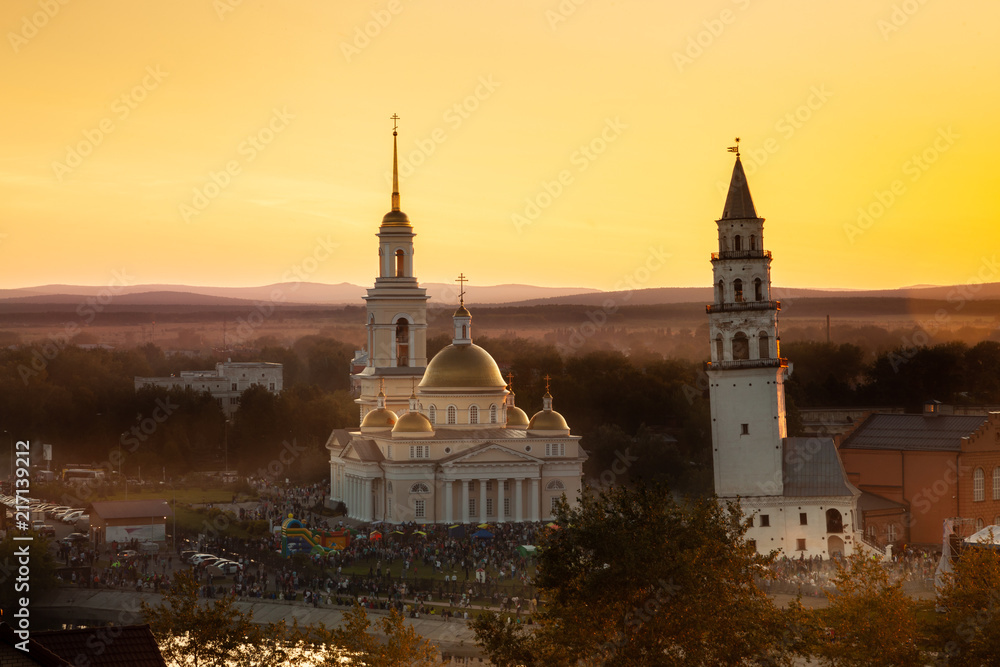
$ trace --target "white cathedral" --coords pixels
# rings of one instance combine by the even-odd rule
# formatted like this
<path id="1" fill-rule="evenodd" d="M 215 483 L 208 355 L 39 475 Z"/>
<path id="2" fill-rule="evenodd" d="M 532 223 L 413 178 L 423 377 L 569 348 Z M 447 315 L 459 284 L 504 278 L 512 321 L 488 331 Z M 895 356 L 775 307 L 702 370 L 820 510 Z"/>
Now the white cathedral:
<path id="1" fill-rule="evenodd" d="M 462 300 L 454 315 L 454 341 L 427 362 L 427 295 L 414 274 L 414 231 L 408 216 L 400 210 L 396 134 L 393 130 L 393 188 L 390 211 L 383 217 L 378 233 L 379 275 L 367 293 L 367 357 L 364 369 L 353 377 L 360 388 L 360 427 L 352 430 L 335 429 L 325 446 L 330 450 L 331 502 L 344 502 L 349 517 L 365 521 L 436 523 L 440 524 L 546 520 L 552 517 L 556 502 L 564 496 L 572 506 L 581 493 L 582 466 L 587 456 L 563 417 L 553 409 L 548 387 L 540 410 L 531 419 L 514 403 L 514 394 L 489 352 L 473 343 L 471 315 Z"/>
<path id="2" fill-rule="evenodd" d="M 757 216 L 737 147 L 737 156 L 722 216 L 718 221 L 718 252 L 712 254 L 715 303 L 706 307 L 710 323 L 711 361 L 706 364 L 711 408 L 715 493 L 723 500 L 738 498 L 745 514 L 753 518 L 746 538 L 754 542 L 759 554 L 777 550 L 790 558 L 849 554 L 862 547 L 861 516 L 858 507 L 860 491 L 849 482 L 832 438 L 792 438 L 787 435 L 783 381 L 788 371 L 787 360 L 780 357 L 778 330 L 779 301 L 772 299 L 770 274 L 771 254 L 763 245 L 763 218 Z"/>

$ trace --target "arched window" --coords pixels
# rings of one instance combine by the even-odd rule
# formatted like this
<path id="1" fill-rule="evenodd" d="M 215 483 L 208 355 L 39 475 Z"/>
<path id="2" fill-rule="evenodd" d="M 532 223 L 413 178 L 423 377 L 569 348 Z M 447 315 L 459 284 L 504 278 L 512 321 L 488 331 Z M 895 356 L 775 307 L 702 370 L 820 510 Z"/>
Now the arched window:
<path id="1" fill-rule="evenodd" d="M 463 324 L 461 328 L 461 336 L 463 339 L 468 338 L 467 331 L 467 325 Z"/>
<path id="2" fill-rule="evenodd" d="M 717 300 L 716 298 L 717 303 L 722 303 L 725 301 L 724 294 L 724 281 L 720 280 L 717 287 Z"/>
<path id="3" fill-rule="evenodd" d="M 392 481 L 388 481 L 387 484 L 387 492 L 390 494 L 394 493 L 393 492 L 393 486 Z"/>
<path id="4" fill-rule="evenodd" d="M 738 251 L 742 250 L 742 243 L 741 236 L 737 234 L 734 238 L 734 251 Z"/>
<path id="5" fill-rule="evenodd" d="M 977 467 L 974 471 L 973 476 L 973 500 L 977 502 L 985 500 L 985 474 L 982 468 Z"/>
<path id="6" fill-rule="evenodd" d="M 715 345 L 716 361 L 722 361 L 724 358 L 724 345 L 723 338 L 721 334 L 717 334 L 715 341 Z"/>
<path id="7" fill-rule="evenodd" d="M 396 277 L 405 277 L 405 255 L 404 250 L 400 249 L 395 252 L 396 262 Z"/>
<path id="8" fill-rule="evenodd" d="M 428 410 L 428 418 L 431 424 L 436 424 L 436 405 L 431 405 Z"/>
<path id="9" fill-rule="evenodd" d="M 762 282 L 760 278 L 755 278 L 754 283 L 755 301 L 763 301 L 763 286 Z"/>
<path id="10" fill-rule="evenodd" d="M 472 405 L 469 409 L 469 424 L 479 424 L 479 411 L 477 405 Z"/>
<path id="11" fill-rule="evenodd" d="M 984 520 L 982 518 L 978 518 L 976 522 L 976 531 L 982 530 L 985 526 L 984 524 Z"/>
<path id="12" fill-rule="evenodd" d="M 895 542 L 897 538 L 897 523 L 888 523 L 886 527 L 886 534 L 887 542 Z"/>
<path id="13" fill-rule="evenodd" d="M 1000 466 L 994 468 L 993 473 L 993 477 L 992 490 L 993 500 L 1000 500 Z"/>
<path id="14" fill-rule="evenodd" d="M 396 366 L 400 367 L 404 367 L 408 366 L 409 337 L 409 324 L 407 320 L 402 319 L 397 322 L 395 335 L 396 341 Z"/>
<path id="15" fill-rule="evenodd" d="M 565 486 L 561 480 L 556 479 L 549 482 L 546 486 L 546 490 L 553 491 L 561 491 L 565 490 Z"/>
<path id="16" fill-rule="evenodd" d="M 498 423 L 498 409 L 496 404 L 491 404 L 490 409 L 490 424 L 494 424 Z"/>
<path id="17" fill-rule="evenodd" d="M 735 279 L 733 283 L 734 293 L 734 302 L 743 302 L 743 284 L 741 279 Z"/>
<path id="18" fill-rule="evenodd" d="M 429 493 L 429 488 L 425 483 L 421 482 L 417 482 L 412 485 L 410 489 L 410 494 L 424 494 Z"/>
<path id="19" fill-rule="evenodd" d="M 769 338 L 766 332 L 760 332 L 758 339 L 759 350 L 758 351 L 758 357 L 761 359 L 769 359 Z"/>
<path id="20" fill-rule="evenodd" d="M 732 342 L 732 356 L 734 360 L 745 360 L 749 359 L 749 340 L 745 333 L 741 332 L 737 332 L 734 336 Z"/>
<path id="21" fill-rule="evenodd" d="M 756 236 L 754 235 L 750 235 L 749 240 L 749 250 L 757 250 Z"/>
<path id="22" fill-rule="evenodd" d="M 453 405 L 449 405 L 447 409 L 447 424 L 452 425 L 457 424 L 457 408 Z"/>
<path id="23" fill-rule="evenodd" d="M 384 276 L 384 266 L 383 257 L 384 255 L 382 247 L 380 246 L 378 251 L 379 261 L 379 275 L 380 277 Z"/>

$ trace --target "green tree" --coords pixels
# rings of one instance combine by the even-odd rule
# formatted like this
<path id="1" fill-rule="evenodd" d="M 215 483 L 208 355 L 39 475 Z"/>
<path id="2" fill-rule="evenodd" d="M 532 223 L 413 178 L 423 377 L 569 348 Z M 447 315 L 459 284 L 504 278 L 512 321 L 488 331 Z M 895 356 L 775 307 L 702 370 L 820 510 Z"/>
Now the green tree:
<path id="1" fill-rule="evenodd" d="M 563 502 L 555 513 L 558 527 L 542 539 L 537 581 L 544 607 L 533 635 L 509 630 L 494 617 L 487 616 L 474 624 L 477 640 L 494 663 L 508 665 L 573 665 L 578 664 L 683 666 L 688 667 L 747 664 L 790 664 L 793 643 L 786 634 L 786 617 L 754 583 L 754 578 L 771 560 L 759 555 L 744 538 L 748 523 L 735 503 L 720 504 L 716 499 L 678 502 L 665 487 L 640 485 L 635 488 L 615 487 L 597 494 L 586 494 L 575 509 Z"/>
<path id="2" fill-rule="evenodd" d="M 827 593 L 829 606 L 819 613 L 819 620 L 828 630 L 830 637 L 817 636 L 814 651 L 826 665 L 837 667 L 920 667 L 926 664 L 927 656 L 918 643 L 920 631 L 916 603 L 902 591 L 902 581 L 892 582 L 888 569 L 881 562 L 862 552 L 856 552 L 837 564 L 837 573 L 834 579 L 836 591 Z"/>
<path id="3" fill-rule="evenodd" d="M 976 665 L 995 664 L 1000 652 L 1000 552 L 987 548 L 976 546 L 965 549 L 959 558 L 954 560 L 953 572 L 945 575 L 944 583 L 939 592 L 938 605 L 945 610 L 939 631 L 939 643 L 946 657 L 946 665 L 961 667 Z"/>
<path id="4" fill-rule="evenodd" d="M 372 624 L 366 612 L 358 603 L 353 608 L 344 612 L 342 625 L 331 630 L 310 628 L 310 635 L 317 638 L 330 649 L 322 665 L 331 667 L 343 665 L 343 655 L 350 655 L 357 663 L 372 667 L 419 667 L 437 664 L 437 651 L 433 644 L 422 637 L 410 626 L 406 625 L 402 615 L 394 609 L 388 617 L 384 617 Z"/>
<path id="5" fill-rule="evenodd" d="M 164 595 L 161 604 L 154 607 L 142 601 L 142 611 L 160 647 L 162 655 L 168 664 L 196 667 L 254 667 L 261 665 L 283 664 L 288 657 L 287 648 L 299 639 L 297 633 L 289 630 L 283 622 L 262 626 L 254 625 L 252 612 L 244 613 L 235 608 L 233 597 L 221 597 L 207 604 L 199 604 L 199 584 L 189 572 L 181 571 L 176 574 L 169 592 Z"/>

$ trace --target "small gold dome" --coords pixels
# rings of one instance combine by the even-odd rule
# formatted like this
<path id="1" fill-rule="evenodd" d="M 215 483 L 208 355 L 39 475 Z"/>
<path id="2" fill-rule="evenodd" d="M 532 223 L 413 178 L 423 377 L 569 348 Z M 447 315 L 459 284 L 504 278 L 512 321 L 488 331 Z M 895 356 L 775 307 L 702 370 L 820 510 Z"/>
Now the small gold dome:
<path id="1" fill-rule="evenodd" d="M 454 313 L 453 317 L 471 317 L 470 313 L 462 303 Z"/>
<path id="2" fill-rule="evenodd" d="M 412 227 L 407 215 L 403 211 L 393 210 L 384 215 L 381 225 L 391 227 Z"/>
<path id="3" fill-rule="evenodd" d="M 505 388 L 506 384 L 495 361 L 486 350 L 474 344 L 452 345 L 444 348 L 433 357 L 426 368 L 419 387 L 424 388 Z"/>
<path id="4" fill-rule="evenodd" d="M 569 426 L 561 414 L 552 410 L 543 410 L 536 413 L 531 419 L 527 428 L 528 430 L 551 431 L 569 431 Z"/>
<path id="5" fill-rule="evenodd" d="M 530 423 L 527 416 L 523 410 L 516 406 L 512 406 L 507 408 L 507 420 L 506 424 L 508 427 L 521 426 L 521 427 L 526 426 Z"/>
<path id="6" fill-rule="evenodd" d="M 397 422 L 397 417 L 394 412 L 386 408 L 376 408 L 366 414 L 361 424 L 361 429 L 383 429 L 393 427 Z"/>
<path id="7" fill-rule="evenodd" d="M 411 411 L 400 417 L 392 429 L 392 433 L 432 433 L 434 429 L 428 418 L 419 412 Z"/>

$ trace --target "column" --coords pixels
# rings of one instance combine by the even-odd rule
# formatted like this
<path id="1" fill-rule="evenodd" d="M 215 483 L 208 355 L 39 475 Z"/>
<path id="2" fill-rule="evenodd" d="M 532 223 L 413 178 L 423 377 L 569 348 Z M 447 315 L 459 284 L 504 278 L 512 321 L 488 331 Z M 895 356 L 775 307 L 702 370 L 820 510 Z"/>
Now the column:
<path id="1" fill-rule="evenodd" d="M 523 498 L 522 487 L 522 479 L 518 477 L 515 481 L 514 508 L 514 519 L 517 523 L 523 521 L 522 498 Z"/>
<path id="2" fill-rule="evenodd" d="M 461 501 L 462 505 L 461 510 L 462 521 L 466 524 L 470 522 L 469 511 L 469 487 L 468 480 L 460 480 L 461 488 Z"/>
<path id="3" fill-rule="evenodd" d="M 364 521 L 370 521 L 373 517 L 373 507 L 372 503 L 373 499 L 372 490 L 372 479 L 365 479 L 363 485 L 363 500 L 362 505 L 364 508 Z"/>
<path id="4" fill-rule="evenodd" d="M 452 480 L 446 480 L 443 482 L 444 498 L 444 521 L 449 524 L 453 521 L 452 510 Z"/>
<path id="5" fill-rule="evenodd" d="M 539 490 L 540 482 L 539 478 L 531 478 L 531 520 L 536 522 L 541 520 L 539 510 Z"/>
<path id="6" fill-rule="evenodd" d="M 488 480 L 484 479 L 479 479 L 480 491 L 480 503 L 479 512 L 480 522 L 483 523 L 487 522 L 486 503 L 487 498 L 486 495 L 486 484 Z"/>
<path id="7" fill-rule="evenodd" d="M 497 483 L 497 520 L 499 524 L 505 521 L 504 504 L 504 484 L 506 480 L 497 478 Z"/>

